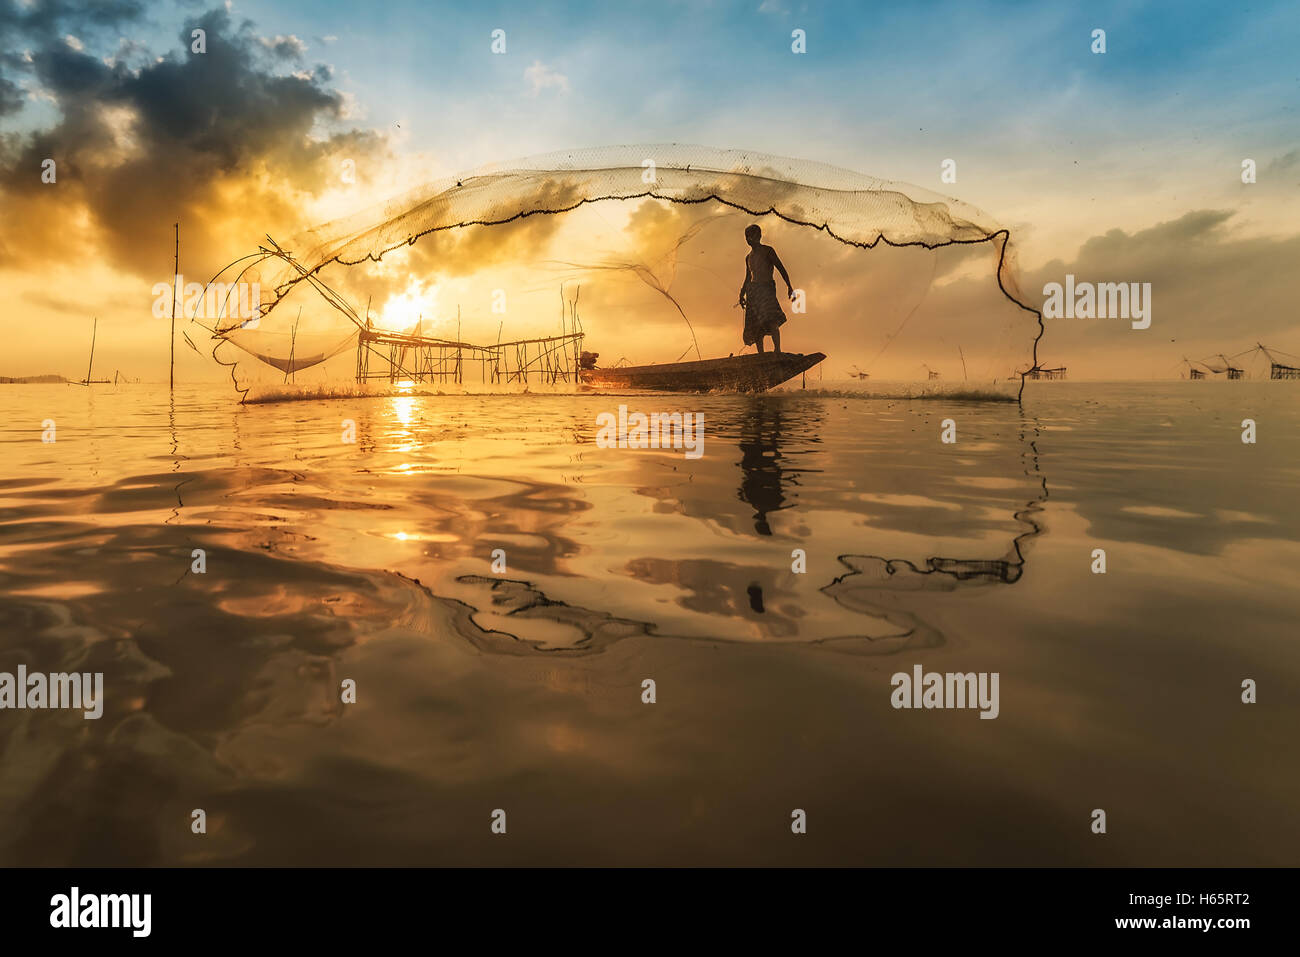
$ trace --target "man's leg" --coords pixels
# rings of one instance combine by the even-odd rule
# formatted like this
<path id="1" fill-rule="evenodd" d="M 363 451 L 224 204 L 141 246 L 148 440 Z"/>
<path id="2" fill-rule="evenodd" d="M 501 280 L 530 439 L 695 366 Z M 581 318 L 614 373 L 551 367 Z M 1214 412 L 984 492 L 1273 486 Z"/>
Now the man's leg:
<path id="1" fill-rule="evenodd" d="M 773 331 L 772 335 L 773 345 L 773 352 L 777 354 L 781 353 L 780 344 L 780 335 L 779 329 Z"/>

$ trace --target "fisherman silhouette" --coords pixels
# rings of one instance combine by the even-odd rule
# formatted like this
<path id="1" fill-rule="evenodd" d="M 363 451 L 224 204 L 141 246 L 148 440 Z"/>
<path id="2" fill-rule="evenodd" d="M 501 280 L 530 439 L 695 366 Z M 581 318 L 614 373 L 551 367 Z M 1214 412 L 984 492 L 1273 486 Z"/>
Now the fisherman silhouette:
<path id="1" fill-rule="evenodd" d="M 780 354 L 780 328 L 787 320 L 777 297 L 773 269 L 779 271 L 787 286 L 787 294 L 792 300 L 794 293 L 787 271 L 774 249 L 761 243 L 761 228 L 755 224 L 746 227 L 745 238 L 752 250 L 745 258 L 746 271 L 738 302 L 744 309 L 744 321 L 743 340 L 746 345 L 756 344 L 758 353 L 764 353 L 763 337 L 771 336 L 774 353 Z"/>

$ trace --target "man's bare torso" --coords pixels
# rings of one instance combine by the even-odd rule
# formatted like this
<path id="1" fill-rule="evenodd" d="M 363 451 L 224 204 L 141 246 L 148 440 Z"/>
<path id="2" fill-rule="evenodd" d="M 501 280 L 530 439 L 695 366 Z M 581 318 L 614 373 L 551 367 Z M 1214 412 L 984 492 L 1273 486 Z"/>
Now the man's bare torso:
<path id="1" fill-rule="evenodd" d="M 773 272 L 774 268 L 772 247 L 765 245 L 759 245 L 751 250 L 746 259 L 747 266 L 751 282 L 774 282 Z"/>

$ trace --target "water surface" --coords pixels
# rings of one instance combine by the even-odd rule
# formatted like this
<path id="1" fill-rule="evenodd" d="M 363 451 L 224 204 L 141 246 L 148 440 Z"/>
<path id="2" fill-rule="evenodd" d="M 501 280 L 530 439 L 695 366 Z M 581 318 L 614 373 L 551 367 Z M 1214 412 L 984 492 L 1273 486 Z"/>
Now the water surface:
<path id="1" fill-rule="evenodd" d="M 471 396 L 360 398 L 238 406 L 226 387 L 147 387 L 3 386 L 6 418 L 0 439 L 0 670 L 103 671 L 107 691 L 102 720 L 60 711 L 0 711 L 0 862 L 7 864 L 1295 864 L 1300 670 L 1296 653 L 1300 399 L 1291 383 L 1065 384 L 1031 383 L 1024 406 L 787 394 L 750 397 Z M 1000 673 L 1000 716 L 890 708 L 890 675 L 912 669 Z M 697 411 L 705 418 L 704 454 L 597 448 L 595 417 L 623 402 L 643 411 Z M 1242 679 L 1258 681 L 1259 704 L 1240 703 Z M 207 810 L 208 834 L 190 833 L 191 809 Z M 808 812 L 808 834 L 790 834 L 792 809 Z M 1090 833 L 1092 809 L 1107 810 L 1108 834 Z M 1258 443 L 1240 442 L 1244 417 L 1258 421 Z M 508 812 L 505 837 L 488 829 L 495 808 Z M 356 681 L 357 704 L 340 703 L 343 680 Z M 644 679 L 656 681 L 657 703 L 641 703 Z M 956 422 L 957 443 L 939 442 L 946 418 Z M 1107 574 L 1091 573 L 1096 548 L 1106 550 Z M 206 552 L 206 574 L 191 572 L 193 550 Z M 41 442 L 44 419 L 54 419 L 57 442 Z"/>

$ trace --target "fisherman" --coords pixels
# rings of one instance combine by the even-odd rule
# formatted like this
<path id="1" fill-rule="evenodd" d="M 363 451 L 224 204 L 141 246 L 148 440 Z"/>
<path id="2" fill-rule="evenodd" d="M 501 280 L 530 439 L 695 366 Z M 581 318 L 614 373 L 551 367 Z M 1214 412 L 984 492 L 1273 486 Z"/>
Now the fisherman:
<path id="1" fill-rule="evenodd" d="M 780 354 L 780 328 L 787 320 L 777 296 L 773 268 L 779 271 L 786 284 L 788 296 L 793 300 L 794 292 L 787 271 L 772 246 L 761 244 L 761 228 L 755 224 L 746 228 L 745 237 L 752 250 L 745 259 L 746 269 L 745 279 L 740 292 L 739 303 L 744 309 L 744 321 L 743 340 L 746 345 L 756 344 L 758 353 L 764 353 L 763 337 L 768 336 L 772 338 L 774 353 Z"/>

